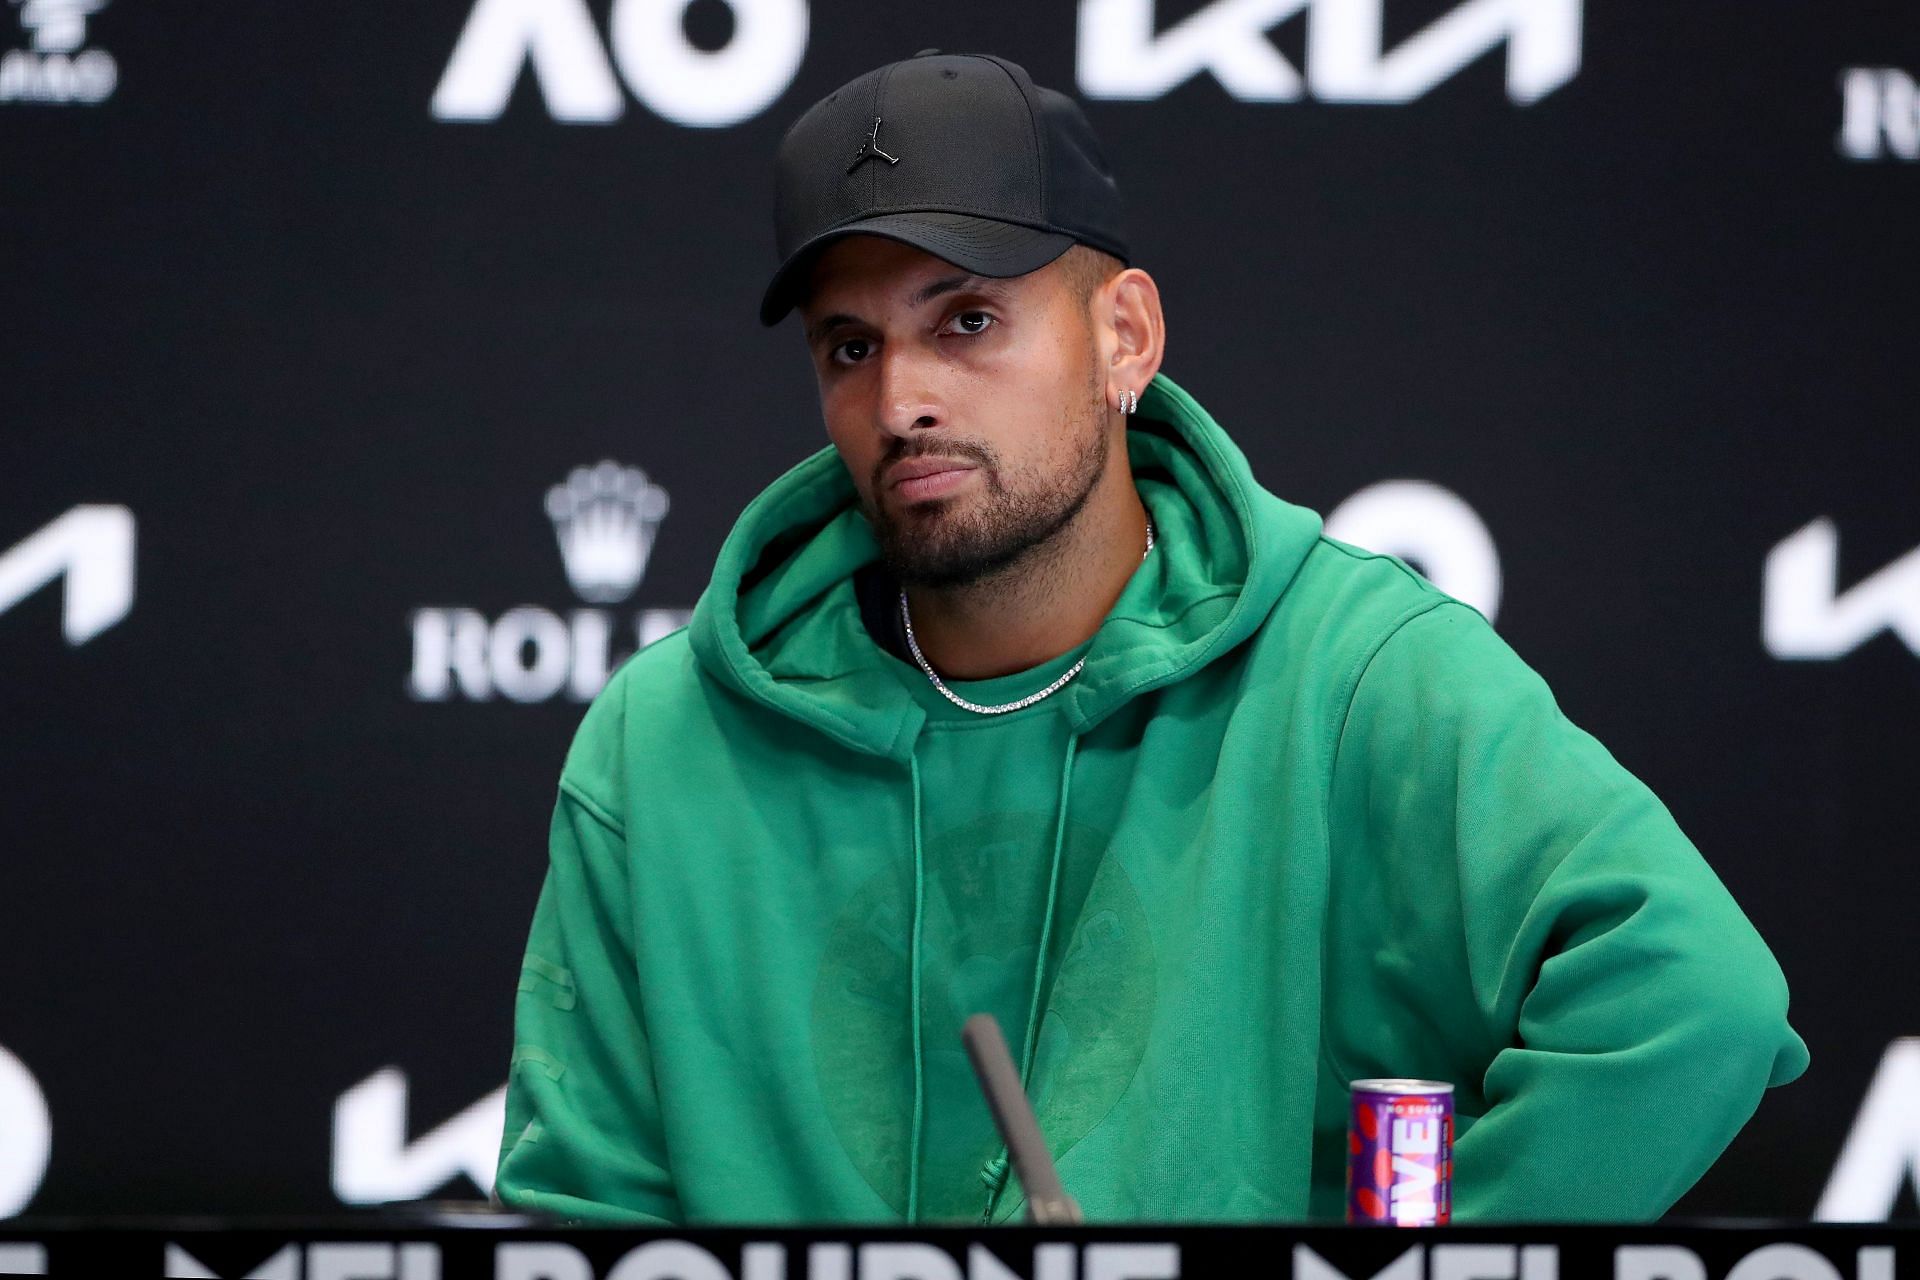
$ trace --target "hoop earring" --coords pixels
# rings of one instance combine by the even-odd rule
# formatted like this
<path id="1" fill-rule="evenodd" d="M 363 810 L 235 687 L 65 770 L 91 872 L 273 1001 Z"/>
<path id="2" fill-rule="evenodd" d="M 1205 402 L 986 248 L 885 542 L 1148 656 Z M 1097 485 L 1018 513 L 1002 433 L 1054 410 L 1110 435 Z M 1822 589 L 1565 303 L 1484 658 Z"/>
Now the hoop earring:
<path id="1" fill-rule="evenodd" d="M 1119 410 L 1123 416 L 1132 416 L 1138 408 L 1138 395 L 1130 389 L 1122 389 L 1119 395 Z"/>

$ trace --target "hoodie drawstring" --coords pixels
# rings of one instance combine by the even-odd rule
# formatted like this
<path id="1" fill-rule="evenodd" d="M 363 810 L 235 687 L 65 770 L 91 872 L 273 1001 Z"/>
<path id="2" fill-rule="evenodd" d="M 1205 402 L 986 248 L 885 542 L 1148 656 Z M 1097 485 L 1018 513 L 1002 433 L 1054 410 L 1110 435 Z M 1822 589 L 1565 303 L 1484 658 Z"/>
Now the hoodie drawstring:
<path id="1" fill-rule="evenodd" d="M 910 930 L 910 1015 L 913 1067 L 913 1095 L 908 1184 L 907 1223 L 917 1222 L 919 1193 L 919 1175 L 925 1093 L 921 1019 L 921 937 L 924 909 L 924 864 L 922 842 L 922 792 L 917 757 L 909 756 L 913 805 L 913 903 Z"/>
<path id="2" fill-rule="evenodd" d="M 1029 1011 L 1022 1040 L 1021 1081 L 1023 1090 L 1031 1098 L 1031 1080 L 1037 1048 L 1044 969 L 1050 946 L 1061 876 L 1073 766 L 1077 755 L 1078 735 L 1070 733 L 1063 765 L 1043 925 L 1033 972 Z M 996 1202 L 1005 1184 L 1008 1167 L 1007 1153 L 1003 1144 L 998 1153 L 981 1172 L 988 1187 L 988 1197 L 982 1217 L 982 1222 L 990 1222 Z"/>

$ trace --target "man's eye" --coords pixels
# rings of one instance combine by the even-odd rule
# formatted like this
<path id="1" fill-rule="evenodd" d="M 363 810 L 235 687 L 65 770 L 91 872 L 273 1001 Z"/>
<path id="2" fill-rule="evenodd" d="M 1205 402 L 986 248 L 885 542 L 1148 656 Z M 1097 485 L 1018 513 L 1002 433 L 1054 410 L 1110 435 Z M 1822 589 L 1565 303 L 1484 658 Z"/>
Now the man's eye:
<path id="1" fill-rule="evenodd" d="M 981 333 L 994 322 L 993 317 L 982 311 L 967 311 L 956 314 L 951 322 L 960 332 L 971 335 Z"/>
<path id="2" fill-rule="evenodd" d="M 861 361 L 870 353 L 870 343 L 864 338 L 853 338 L 842 343 L 830 352 L 830 359 L 836 364 L 847 365 Z"/>

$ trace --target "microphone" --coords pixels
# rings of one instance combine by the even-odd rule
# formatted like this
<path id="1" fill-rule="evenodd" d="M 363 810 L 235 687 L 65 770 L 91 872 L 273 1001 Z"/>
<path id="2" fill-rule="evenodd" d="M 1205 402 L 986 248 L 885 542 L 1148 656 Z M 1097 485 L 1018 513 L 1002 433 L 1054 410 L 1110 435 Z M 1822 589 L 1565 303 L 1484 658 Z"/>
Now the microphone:
<path id="1" fill-rule="evenodd" d="M 1079 1206 L 1065 1191 L 996 1019 L 989 1013 L 976 1013 L 963 1026 L 962 1039 L 997 1128 L 1007 1148 L 1010 1162 L 1026 1195 L 1028 1221 L 1038 1225 L 1072 1225 L 1084 1222 Z"/>

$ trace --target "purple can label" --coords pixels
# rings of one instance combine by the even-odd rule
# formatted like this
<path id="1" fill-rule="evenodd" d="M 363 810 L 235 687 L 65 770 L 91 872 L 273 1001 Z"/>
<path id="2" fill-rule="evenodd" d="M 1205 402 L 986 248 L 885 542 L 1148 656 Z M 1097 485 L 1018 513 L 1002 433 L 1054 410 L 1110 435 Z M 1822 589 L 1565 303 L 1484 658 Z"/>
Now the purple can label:
<path id="1" fill-rule="evenodd" d="M 1450 1220 L 1453 1131 L 1453 1086 L 1443 1082 L 1402 1079 L 1353 1081 L 1349 1134 L 1348 1221 L 1352 1223 L 1404 1226 L 1444 1225 Z"/>

